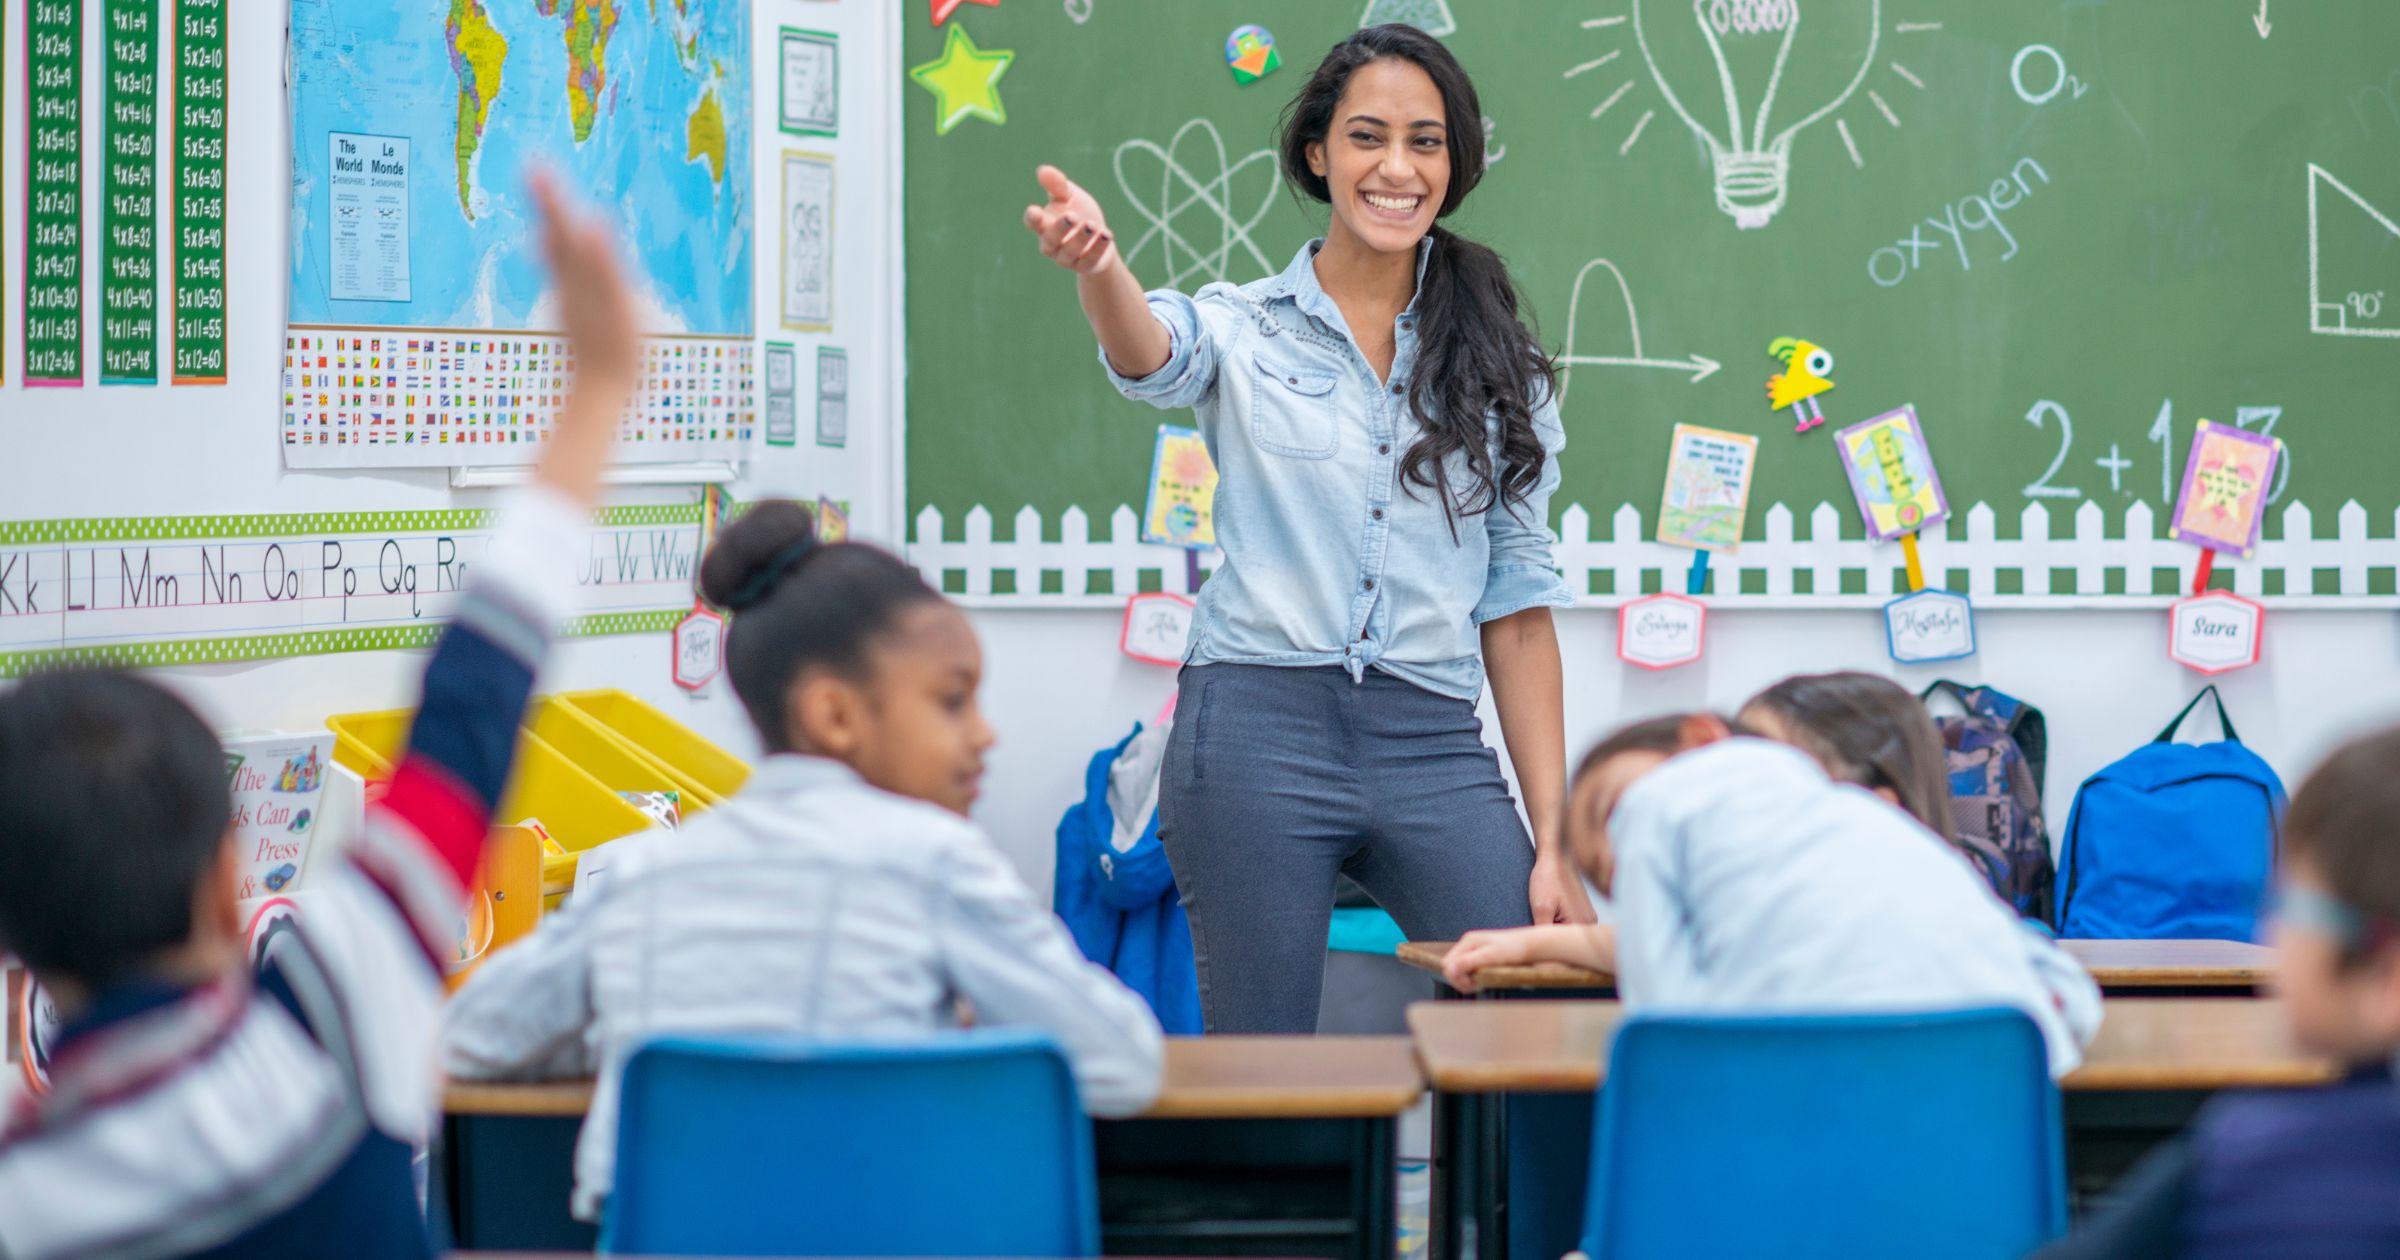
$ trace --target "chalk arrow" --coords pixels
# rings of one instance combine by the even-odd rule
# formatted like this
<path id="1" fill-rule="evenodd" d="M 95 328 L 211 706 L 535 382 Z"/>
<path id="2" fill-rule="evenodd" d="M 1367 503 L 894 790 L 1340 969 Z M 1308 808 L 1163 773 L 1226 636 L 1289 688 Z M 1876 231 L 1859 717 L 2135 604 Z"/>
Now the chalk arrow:
<path id="1" fill-rule="evenodd" d="M 2259 12 L 2253 18 L 2254 24 L 2262 40 L 2269 37 L 2271 30 L 2271 24 L 2268 17 L 2269 0 L 2261 0 Z"/>
<path id="2" fill-rule="evenodd" d="M 1634 357 L 1567 356 L 1559 360 L 1560 366 L 1610 366 L 1667 369 L 1691 373 L 1690 383 L 1697 383 L 1716 373 L 1723 366 L 1717 361 L 1695 353 L 1685 358 L 1668 360 Z"/>

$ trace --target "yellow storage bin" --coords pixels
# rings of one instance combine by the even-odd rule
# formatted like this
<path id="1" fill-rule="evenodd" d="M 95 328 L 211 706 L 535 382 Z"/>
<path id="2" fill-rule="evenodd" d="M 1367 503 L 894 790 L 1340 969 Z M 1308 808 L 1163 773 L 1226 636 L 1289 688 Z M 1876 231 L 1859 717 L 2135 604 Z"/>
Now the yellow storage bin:
<path id="1" fill-rule="evenodd" d="M 530 732 L 521 738 L 508 789 L 496 812 L 494 822 L 502 826 L 534 818 L 569 852 L 545 855 L 542 873 L 544 892 L 552 898 L 572 885 L 578 853 L 614 839 L 644 830 L 651 825 L 649 818 L 564 754 Z M 413 709 L 330 716 L 325 725 L 336 734 L 335 761 L 370 779 L 388 779 L 414 718 Z"/>
<path id="2" fill-rule="evenodd" d="M 536 697 L 529 706 L 526 724 L 533 736 L 562 754 L 613 791 L 677 791 L 680 796 L 683 816 L 688 817 L 717 803 L 716 795 L 687 781 L 569 705 L 550 698 Z"/>
<path id="3" fill-rule="evenodd" d="M 636 752 L 666 769 L 678 782 L 712 804 L 733 796 L 751 774 L 749 766 L 650 704 L 621 689 L 598 689 L 559 693 L 555 700 L 590 719 Z"/>

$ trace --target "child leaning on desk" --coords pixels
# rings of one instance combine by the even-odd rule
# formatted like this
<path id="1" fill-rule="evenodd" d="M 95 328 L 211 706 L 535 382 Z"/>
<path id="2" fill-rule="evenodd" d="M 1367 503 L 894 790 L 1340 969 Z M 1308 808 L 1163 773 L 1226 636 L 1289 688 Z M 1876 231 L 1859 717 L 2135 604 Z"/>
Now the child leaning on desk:
<path id="1" fill-rule="evenodd" d="M 2039 1254 L 2041 1260 L 2190 1260 L 2266 1256 L 2295 1260 L 2400 1256 L 2400 967 L 2400 727 L 2348 744 L 2319 767 L 2293 797 L 2281 831 L 2283 847 L 2274 911 L 2275 985 L 2285 1001 L 2295 1040 L 2307 1051 L 2336 1058 L 2351 1068 L 2346 1080 L 2329 1088 L 2223 1095 L 2205 1107 L 2189 1133 L 2137 1165 L 2083 1230 Z"/>
<path id="2" fill-rule="evenodd" d="M 806 508 L 768 500 L 728 527 L 702 563 L 703 596 L 731 613 L 726 672 L 769 754 L 737 796 L 673 833 L 632 838 L 603 883 L 586 888 L 528 938 L 492 957 L 453 1000 L 443 1041 L 443 1063 L 452 1076 L 490 1078 L 598 1074 L 597 1088 L 577 1145 L 573 1213 L 595 1221 L 613 1185 L 619 1076 L 634 1046 L 664 1033 L 869 1038 L 918 1036 L 951 1024 L 961 997 L 980 1023 L 1041 1029 L 1065 1052 L 1088 1110 L 1105 1116 L 1140 1112 L 1156 1095 L 1163 1063 L 1163 1033 L 1144 1000 L 1080 956 L 1062 923 L 1038 903 L 988 837 L 967 818 L 993 737 L 976 704 L 983 657 L 968 619 L 895 556 L 863 544 L 818 542 Z"/>
<path id="3" fill-rule="evenodd" d="M 1911 722 L 1894 720 L 1881 740 L 1817 739 L 1828 765 L 1787 744 L 1741 735 L 1715 715 L 1696 714 L 1637 722 L 1587 753 L 1570 790 L 1568 835 L 1579 866 L 1615 902 L 1616 923 L 1596 928 L 1555 927 L 1471 934 L 1446 959 L 1446 976 L 1464 990 L 1481 967 L 1552 958 L 1614 973 L 1628 1007 L 1764 1011 L 1922 1009 L 2001 1004 L 2023 1010 L 2043 1032 L 2053 1076 L 2071 1072 L 2100 1023 L 2100 994 L 2086 972 L 2038 930 L 2022 923 L 1954 849 L 1937 841 L 1922 817 L 1947 824 L 1947 800 L 1910 766 L 1940 752 L 1920 708 Z M 1841 749 L 1882 750 L 1862 762 L 1849 761 Z M 1751 705 L 1743 721 L 1766 725 Z"/>

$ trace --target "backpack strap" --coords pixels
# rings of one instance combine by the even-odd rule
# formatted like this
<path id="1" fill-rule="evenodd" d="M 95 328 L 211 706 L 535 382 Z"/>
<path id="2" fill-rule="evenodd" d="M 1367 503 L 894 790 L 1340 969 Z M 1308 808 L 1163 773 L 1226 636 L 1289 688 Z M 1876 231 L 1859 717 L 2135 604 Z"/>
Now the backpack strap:
<path id="1" fill-rule="evenodd" d="M 2179 728 L 2203 700 L 2214 700 L 2223 733 L 2227 741 L 2239 743 L 2240 739 L 2232 723 L 2216 686 L 2212 683 L 2204 687 L 2170 722 L 2153 742 L 2172 742 Z"/>

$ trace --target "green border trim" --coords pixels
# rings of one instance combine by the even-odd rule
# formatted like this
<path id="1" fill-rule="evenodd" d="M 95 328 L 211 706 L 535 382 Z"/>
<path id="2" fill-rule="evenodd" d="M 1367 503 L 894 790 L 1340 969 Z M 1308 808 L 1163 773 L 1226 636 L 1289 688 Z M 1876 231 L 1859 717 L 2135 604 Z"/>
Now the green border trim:
<path id="1" fill-rule="evenodd" d="M 410 534 L 489 529 L 495 516 L 488 508 L 358 513 L 320 513 L 56 519 L 0 522 L 0 548 L 81 543 L 193 541 L 286 537 L 292 535 Z M 596 528 L 695 525 L 701 520 L 698 502 L 601 508 L 593 515 Z"/>
<path id="2" fill-rule="evenodd" d="M 14 677 L 51 666 L 110 666 L 122 668 L 147 668 L 244 662 L 365 651 L 422 649 L 432 646 L 446 627 L 446 622 L 403 626 L 314 631 L 237 637 L 114 644 L 0 653 L 0 677 Z M 561 632 L 562 639 L 667 632 L 690 611 L 681 607 L 675 609 L 597 614 L 572 619 Z"/>

